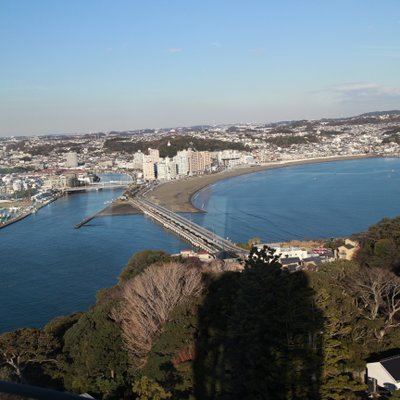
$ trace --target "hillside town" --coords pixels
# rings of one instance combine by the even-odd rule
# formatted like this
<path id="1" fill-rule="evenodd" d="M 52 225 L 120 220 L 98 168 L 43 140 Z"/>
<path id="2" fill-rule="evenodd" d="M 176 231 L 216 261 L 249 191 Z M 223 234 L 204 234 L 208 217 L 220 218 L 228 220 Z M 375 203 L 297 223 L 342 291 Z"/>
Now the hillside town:
<path id="1" fill-rule="evenodd" d="M 388 156 L 395 157 L 400 155 L 400 112 L 367 113 L 353 118 L 311 121 L 307 120 L 283 122 L 263 125 L 255 124 L 244 124 L 151 130 L 143 130 L 118 132 L 22 137 L 8 137 L 0 139 L 0 223 L 37 209 L 42 205 L 54 200 L 68 188 L 90 185 L 98 180 L 97 174 L 112 172 L 129 174 L 135 183 L 162 182 L 218 172 L 223 170 L 290 161 L 332 157 L 357 156 Z"/>

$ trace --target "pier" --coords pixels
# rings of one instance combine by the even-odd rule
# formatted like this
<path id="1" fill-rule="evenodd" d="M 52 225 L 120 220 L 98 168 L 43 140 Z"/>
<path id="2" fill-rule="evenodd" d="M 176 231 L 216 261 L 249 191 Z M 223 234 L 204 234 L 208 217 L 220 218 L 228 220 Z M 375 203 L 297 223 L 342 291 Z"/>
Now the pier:
<path id="1" fill-rule="evenodd" d="M 161 206 L 141 197 L 136 197 L 130 200 L 133 205 L 165 228 L 173 232 L 193 245 L 206 251 L 215 256 L 222 252 L 228 253 L 235 257 L 240 257 L 245 255 L 246 251 L 227 240 L 191 221 Z"/>
<path id="2" fill-rule="evenodd" d="M 94 219 L 96 217 L 97 213 L 93 215 L 86 218 L 79 223 L 75 225 L 74 226 L 75 229 L 78 229 L 85 225 L 87 223 Z"/>

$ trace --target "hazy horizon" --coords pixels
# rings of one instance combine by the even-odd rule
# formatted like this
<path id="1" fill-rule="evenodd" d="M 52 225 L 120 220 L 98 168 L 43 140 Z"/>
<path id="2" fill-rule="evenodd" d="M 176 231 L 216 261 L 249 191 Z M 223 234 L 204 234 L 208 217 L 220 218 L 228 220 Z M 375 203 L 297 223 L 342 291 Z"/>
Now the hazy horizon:
<path id="1" fill-rule="evenodd" d="M 240 1 L 208 0 L 198 3 L 173 0 L 166 2 L 151 0 L 144 2 L 122 0 L 117 3 L 99 0 L 56 2 L 49 0 L 0 0 L 0 46 L 4 60 L 0 66 L 0 136 L 22 136 L 165 128 L 182 126 L 244 123 L 265 123 L 287 120 L 347 117 L 373 111 L 400 109 L 400 99 L 400 47 L 397 42 L 400 32 L 400 3 L 395 0 L 352 2 L 341 0 L 331 2 L 286 0 L 273 4 L 258 0 L 246 4 Z"/>
<path id="2" fill-rule="evenodd" d="M 100 133 L 119 132 L 125 132 L 150 129 L 159 130 L 172 129 L 187 128 L 197 126 L 216 126 L 229 125 L 252 124 L 265 124 L 265 125 L 287 121 L 293 121 L 302 120 L 303 118 L 288 118 L 284 119 L 267 121 L 256 121 L 224 122 L 214 125 L 211 123 L 198 123 L 176 126 L 170 126 L 150 127 L 150 126 L 135 128 L 115 129 L 92 131 L 87 131 L 79 130 L 67 132 L 68 131 L 49 132 L 45 133 L 27 134 L 3 135 L 2 137 L 48 136 L 67 135 L 80 135 Z M 371 110 L 350 115 L 330 116 L 323 116 L 319 118 L 308 118 L 308 120 L 335 119 L 354 117 L 372 112 L 381 112 L 400 111 L 400 110 L 391 110 Z"/>

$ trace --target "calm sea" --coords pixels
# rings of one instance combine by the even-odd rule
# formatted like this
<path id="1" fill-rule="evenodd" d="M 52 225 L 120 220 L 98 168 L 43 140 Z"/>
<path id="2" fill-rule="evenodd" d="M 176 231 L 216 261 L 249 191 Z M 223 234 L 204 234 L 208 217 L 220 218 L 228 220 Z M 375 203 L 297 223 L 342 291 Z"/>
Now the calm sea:
<path id="1" fill-rule="evenodd" d="M 37 214 L 31 216 L 0 231 L 0 332 L 24 326 L 40 327 L 54 317 L 85 309 L 94 303 L 96 291 L 101 288 L 111 286 L 116 283 L 118 275 L 133 253 L 146 249 L 161 249 L 173 253 L 190 246 L 141 215 L 137 215 L 96 218 L 87 225 L 77 230 L 73 228 L 75 224 L 105 207 L 105 203 L 121 195 L 123 190 L 105 190 L 97 192 L 90 192 L 66 196 L 39 210 Z M 121 179 L 121 176 L 109 176 L 111 180 Z"/>
<path id="2" fill-rule="evenodd" d="M 163 249 L 172 253 L 190 246 L 141 215 L 97 218 L 80 230 L 73 229 L 74 224 L 103 208 L 105 202 L 120 195 L 121 191 L 104 190 L 65 197 L 40 210 L 37 214 L 4 229 L 0 230 L 0 332 L 24 326 L 41 326 L 56 316 L 86 309 L 94 303 L 96 290 L 115 284 L 119 273 L 132 254 L 143 249 Z M 242 242 L 257 236 L 269 242 L 293 239 L 338 237 L 364 230 L 384 217 L 393 217 L 400 214 L 400 159 L 369 159 L 316 164 L 279 169 L 242 176 L 219 182 L 199 192 L 194 200 L 196 205 L 207 210 L 207 214 L 189 214 L 188 218 L 236 242 Z"/>
<path id="3" fill-rule="evenodd" d="M 267 242 L 276 242 L 294 239 L 325 238 L 346 236 L 364 230 L 384 217 L 394 217 L 400 214 L 400 158 L 377 158 L 369 159 L 333 162 L 291 167 L 245 175 L 219 182 L 200 191 L 194 198 L 194 203 L 197 207 L 207 210 L 207 214 L 197 214 L 190 217 L 196 222 L 235 242 L 243 242 L 254 237 L 258 237 Z"/>

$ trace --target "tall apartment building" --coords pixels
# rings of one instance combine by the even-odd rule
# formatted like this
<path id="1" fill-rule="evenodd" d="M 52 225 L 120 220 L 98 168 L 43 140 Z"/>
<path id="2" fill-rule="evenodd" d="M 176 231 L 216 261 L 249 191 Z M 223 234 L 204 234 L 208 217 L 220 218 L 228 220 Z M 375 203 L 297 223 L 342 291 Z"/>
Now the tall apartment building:
<path id="1" fill-rule="evenodd" d="M 165 158 L 165 159 L 156 164 L 157 170 L 157 179 L 160 180 L 168 180 L 175 179 L 177 174 L 177 166 L 174 160 L 173 160 L 168 157 Z"/>
<path id="2" fill-rule="evenodd" d="M 148 148 L 148 152 L 149 156 L 153 162 L 154 163 L 158 163 L 160 160 L 159 150 L 158 149 L 154 149 Z"/>
<path id="3" fill-rule="evenodd" d="M 209 152 L 208 151 L 204 151 L 198 152 L 190 151 L 189 158 L 189 171 L 190 175 L 202 173 L 211 168 L 211 156 Z"/>
<path id="4" fill-rule="evenodd" d="M 169 180 L 168 177 L 168 166 L 165 160 L 164 160 L 162 161 L 161 161 L 156 164 L 157 174 L 157 179 L 161 181 L 164 180 Z"/>
<path id="5" fill-rule="evenodd" d="M 155 170 L 155 164 L 150 156 L 144 156 L 143 161 L 142 167 L 143 171 L 143 179 L 151 181 L 156 179 Z"/>
<path id="6" fill-rule="evenodd" d="M 241 153 L 235 150 L 225 150 L 218 152 L 218 161 L 219 165 L 226 167 L 231 167 L 240 164 L 241 154 Z"/>
<path id="7" fill-rule="evenodd" d="M 143 163 L 144 155 L 139 149 L 139 151 L 134 153 L 133 160 L 133 168 L 136 169 L 142 169 L 143 167 Z"/>
<path id="8" fill-rule="evenodd" d="M 71 153 L 67 153 L 66 158 L 66 167 L 71 168 L 76 168 L 78 165 L 78 157 L 76 152 L 69 152 Z"/>
<path id="9" fill-rule="evenodd" d="M 176 156 L 173 159 L 176 165 L 177 169 L 177 174 L 180 176 L 184 176 L 188 175 L 189 171 L 189 154 L 188 150 L 181 150 L 183 151 L 178 151 Z"/>
<path id="10" fill-rule="evenodd" d="M 169 158 L 170 157 L 166 157 L 165 160 L 166 163 L 168 167 L 168 179 L 175 179 L 177 175 L 177 166 L 174 160 Z"/>

